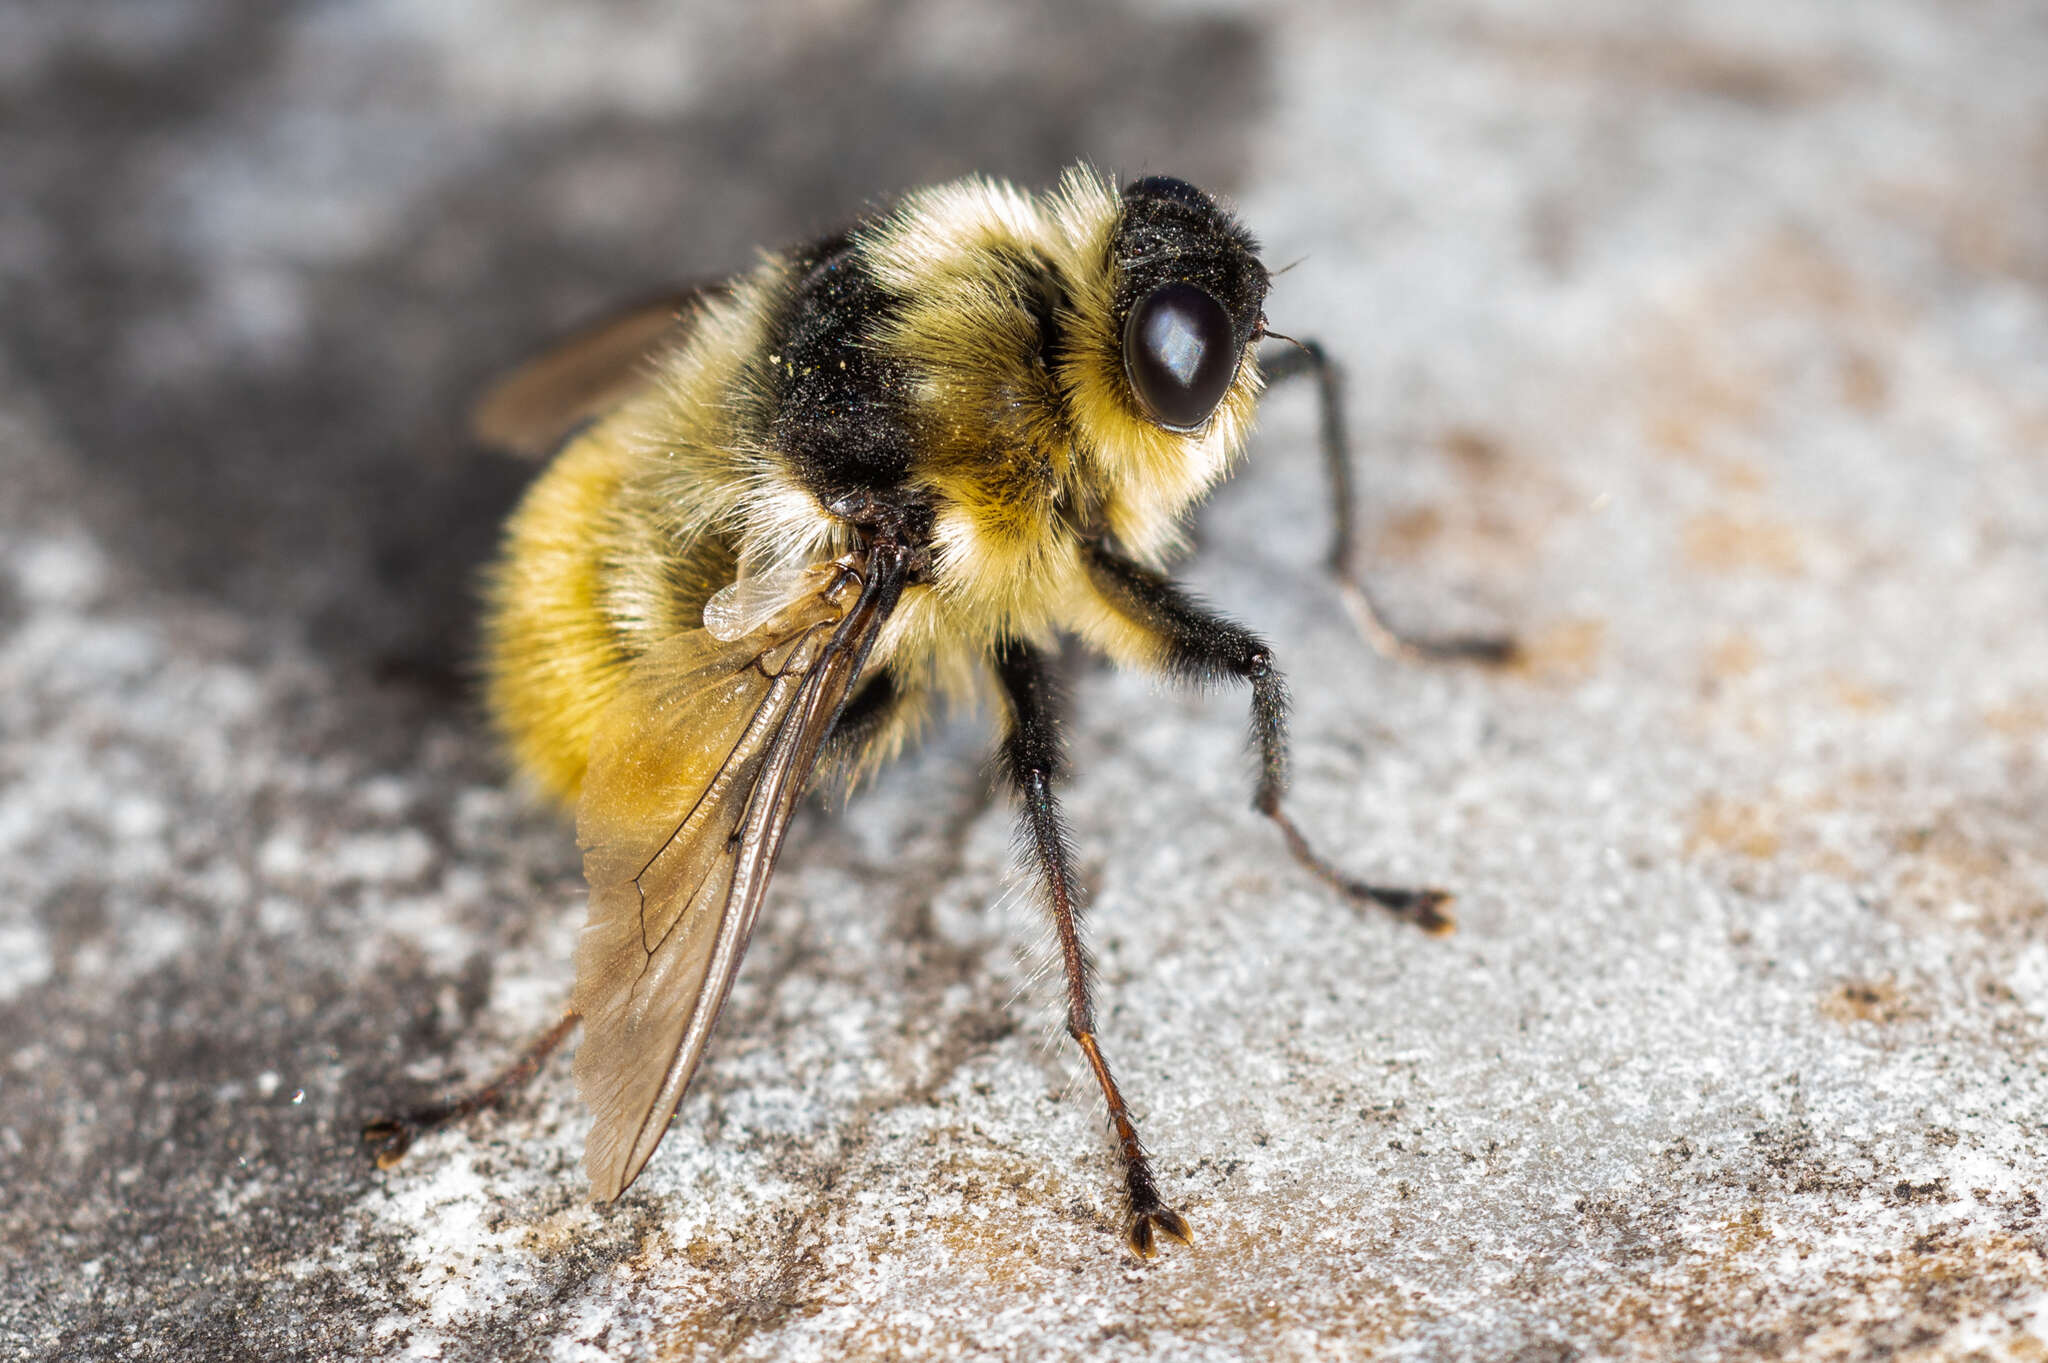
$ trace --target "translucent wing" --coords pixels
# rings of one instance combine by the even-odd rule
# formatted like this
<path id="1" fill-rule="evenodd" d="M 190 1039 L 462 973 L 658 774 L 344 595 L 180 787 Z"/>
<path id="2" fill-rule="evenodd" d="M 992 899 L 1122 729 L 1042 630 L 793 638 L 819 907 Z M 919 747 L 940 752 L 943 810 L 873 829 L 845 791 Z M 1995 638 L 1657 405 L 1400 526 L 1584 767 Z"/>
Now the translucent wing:
<path id="1" fill-rule="evenodd" d="M 615 310 L 569 334 L 491 384 L 471 407 L 469 422 L 472 435 L 485 446 L 530 458 L 540 458 L 550 453 L 582 422 L 624 402 L 648 382 L 647 359 L 663 346 L 678 343 L 689 336 L 699 302 L 719 292 L 723 286 L 710 285 L 676 290 Z"/>
<path id="2" fill-rule="evenodd" d="M 813 569 L 806 566 L 773 568 L 757 575 L 740 577 L 712 595 L 703 609 L 704 628 L 715 638 L 724 642 L 735 641 L 763 627 L 787 604 L 805 590 L 805 582 Z"/>
<path id="3" fill-rule="evenodd" d="M 587 1028 L 575 1065 L 579 1089 L 594 1117 L 584 1159 L 596 1199 L 611 1200 L 631 1183 L 656 1148 L 692 1076 L 735 975 L 792 812 L 809 781 L 819 753 L 903 584 L 900 557 L 855 555 L 808 569 L 809 585 L 753 632 L 728 642 L 694 630 L 637 661 L 629 687 L 601 721 L 577 816 L 590 894 L 588 919 L 579 943 L 574 1003 Z"/>

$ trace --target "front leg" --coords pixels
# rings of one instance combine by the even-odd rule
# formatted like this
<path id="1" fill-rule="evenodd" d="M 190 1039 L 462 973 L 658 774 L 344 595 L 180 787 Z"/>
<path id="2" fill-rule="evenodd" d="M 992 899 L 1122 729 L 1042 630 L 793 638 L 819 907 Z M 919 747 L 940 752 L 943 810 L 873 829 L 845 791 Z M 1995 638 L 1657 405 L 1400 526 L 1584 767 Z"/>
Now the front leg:
<path id="1" fill-rule="evenodd" d="M 1211 611 L 1165 577 L 1137 565 L 1098 540 L 1087 543 L 1086 562 L 1092 583 L 1123 617 L 1153 636 L 1168 672 L 1197 684 L 1238 679 L 1252 688 L 1251 729 L 1261 763 L 1253 806 L 1277 824 L 1293 856 L 1316 876 L 1349 897 L 1378 906 L 1434 934 L 1449 932 L 1455 924 L 1443 910 L 1451 896 L 1438 889 L 1382 886 L 1351 877 L 1315 851 L 1282 806 L 1287 777 L 1287 692 L 1267 645 L 1248 630 Z"/>
<path id="2" fill-rule="evenodd" d="M 1134 1254 L 1150 1259 L 1161 1234 L 1192 1244 L 1188 1222 L 1162 1201 L 1131 1115 L 1102 1053 L 1097 1036 L 1092 999 L 1092 965 L 1080 937 L 1070 841 L 1050 784 L 1065 769 L 1056 683 L 1043 653 L 1027 644 L 1013 641 L 1000 645 L 992 659 L 1008 703 L 1009 725 L 1002 751 L 1004 770 L 1021 801 L 1024 835 L 1044 885 L 1058 941 L 1067 990 L 1068 1030 L 1085 1056 L 1105 1098 L 1125 1170 L 1129 1215 L 1126 1238 Z"/>
<path id="3" fill-rule="evenodd" d="M 1319 343 L 1266 333 L 1295 347 L 1262 363 L 1263 375 L 1270 386 L 1301 375 L 1315 376 L 1319 403 L 1319 440 L 1329 482 L 1334 528 L 1327 564 L 1355 626 L 1382 655 L 1416 660 L 1471 661 L 1497 665 L 1511 662 L 1516 657 L 1516 643 L 1507 636 L 1458 636 L 1436 639 L 1407 635 L 1390 624 L 1355 567 L 1354 477 L 1344 416 L 1341 372 Z"/>

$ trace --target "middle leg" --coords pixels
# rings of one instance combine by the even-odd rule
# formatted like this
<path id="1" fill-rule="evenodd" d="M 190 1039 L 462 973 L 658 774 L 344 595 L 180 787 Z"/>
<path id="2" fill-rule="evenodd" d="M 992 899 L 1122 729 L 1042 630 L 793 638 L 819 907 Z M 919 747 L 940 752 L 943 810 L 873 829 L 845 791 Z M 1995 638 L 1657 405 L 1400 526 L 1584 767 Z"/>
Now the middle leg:
<path id="1" fill-rule="evenodd" d="M 1082 1051 L 1104 1095 L 1125 1171 L 1128 1206 L 1127 1241 L 1133 1252 L 1144 1258 L 1153 1257 L 1160 1234 L 1191 1244 L 1193 1236 L 1183 1216 L 1163 1203 L 1133 1120 L 1099 1045 L 1092 999 L 1092 964 L 1080 937 L 1070 840 L 1050 785 L 1064 768 L 1056 681 L 1042 651 L 1013 640 L 998 647 L 993 662 L 1008 703 L 1009 725 L 1001 755 L 1006 773 L 1022 804 L 1023 830 L 1044 886 L 1058 941 L 1067 990 L 1067 1027 Z"/>

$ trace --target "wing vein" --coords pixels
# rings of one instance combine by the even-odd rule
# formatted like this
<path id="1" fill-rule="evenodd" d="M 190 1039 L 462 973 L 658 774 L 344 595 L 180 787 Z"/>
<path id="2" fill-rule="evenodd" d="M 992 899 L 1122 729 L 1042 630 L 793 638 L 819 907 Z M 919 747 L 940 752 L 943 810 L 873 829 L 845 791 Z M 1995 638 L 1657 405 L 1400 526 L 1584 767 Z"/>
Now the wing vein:
<path id="1" fill-rule="evenodd" d="M 617 1197 L 651 1157 L 692 1078 L 737 974 L 793 813 L 907 576 L 903 553 L 867 551 L 807 569 L 791 602 L 741 639 L 721 642 L 700 629 L 642 655 L 595 739 L 578 822 L 591 889 L 590 913 L 577 954 L 576 1006 L 588 1028 L 576 1062 L 578 1084 L 595 1117 L 584 1160 L 599 1200 Z"/>

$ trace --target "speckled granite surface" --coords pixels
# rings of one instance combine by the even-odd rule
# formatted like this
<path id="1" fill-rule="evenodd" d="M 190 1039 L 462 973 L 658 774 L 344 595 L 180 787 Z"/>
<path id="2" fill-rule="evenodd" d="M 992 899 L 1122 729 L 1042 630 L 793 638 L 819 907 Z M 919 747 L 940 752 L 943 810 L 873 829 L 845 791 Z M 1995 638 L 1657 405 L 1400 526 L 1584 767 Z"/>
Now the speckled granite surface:
<path id="1" fill-rule="evenodd" d="M 1779 1358 L 2039 1359 L 2048 1348 L 2048 1072 L 2048 81 L 2048 17 L 2031 4 L 1445 5 L 824 4 L 714 21 L 647 6 L 187 3 L 17 6 L 0 21 L 0 1355 L 30 1358 Z M 1128 171 L 1173 170 L 1232 193 L 1285 274 L 1269 311 L 1351 362 L 1376 581 L 1404 620 L 1521 630 L 1532 657 L 1506 676 L 1389 664 L 1358 643 L 1313 567 L 1318 498 L 1305 394 L 1276 394 L 1251 461 L 1204 517 L 1196 585 L 1271 636 L 1296 683 L 1297 815 L 1356 867 L 1456 887 L 1462 931 L 1440 942 L 1356 915 L 1307 881 L 1245 804 L 1240 703 L 1083 669 L 1069 798 L 1092 888 L 1110 1046 L 1199 1245 L 1138 1267 L 1119 1249 L 1111 1159 L 1089 1088 L 1057 1038 L 1028 911 L 1005 895 L 1010 816 L 984 789 L 982 727 L 958 723 L 844 814 L 800 819 L 722 1033 L 662 1152 L 617 1208 L 582 1201 L 580 1108 L 559 1061 L 509 1111 L 432 1138 L 380 1175 L 351 1146 L 363 1118 L 495 1066 L 566 997 L 579 904 L 570 833 L 508 792 L 459 690 L 471 572 L 525 471 L 460 447 L 454 420 L 473 382 L 592 307 L 826 226 L 875 192 L 976 168 L 1041 182 L 1081 155 Z"/>

